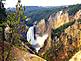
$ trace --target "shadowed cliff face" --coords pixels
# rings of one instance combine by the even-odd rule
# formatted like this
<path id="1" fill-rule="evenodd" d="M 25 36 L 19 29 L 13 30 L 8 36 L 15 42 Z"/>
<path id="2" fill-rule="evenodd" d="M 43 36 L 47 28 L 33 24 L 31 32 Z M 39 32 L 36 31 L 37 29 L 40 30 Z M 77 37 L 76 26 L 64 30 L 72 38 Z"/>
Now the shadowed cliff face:
<path id="1" fill-rule="evenodd" d="M 16 60 L 19 61 L 39 61 L 37 60 L 42 61 L 47 61 L 43 59 L 44 58 L 39 57 L 36 55 L 29 53 L 17 48 L 13 48 L 12 50 L 12 54 L 15 59 Z M 16 57 L 17 58 L 15 58 L 15 57 Z"/>

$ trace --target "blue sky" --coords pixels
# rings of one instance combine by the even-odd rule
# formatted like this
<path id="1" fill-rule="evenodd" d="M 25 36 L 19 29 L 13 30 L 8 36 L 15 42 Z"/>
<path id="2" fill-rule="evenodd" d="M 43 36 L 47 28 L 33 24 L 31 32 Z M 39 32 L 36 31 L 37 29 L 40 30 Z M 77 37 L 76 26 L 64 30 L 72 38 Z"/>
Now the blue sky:
<path id="1" fill-rule="evenodd" d="M 67 5 L 71 5 L 80 3 L 81 5 L 81 0 L 20 0 L 23 2 L 21 3 L 24 7 L 24 5 L 27 6 L 58 6 Z M 5 5 L 6 8 L 11 7 L 15 7 L 15 6 L 17 2 L 17 0 L 6 0 Z"/>

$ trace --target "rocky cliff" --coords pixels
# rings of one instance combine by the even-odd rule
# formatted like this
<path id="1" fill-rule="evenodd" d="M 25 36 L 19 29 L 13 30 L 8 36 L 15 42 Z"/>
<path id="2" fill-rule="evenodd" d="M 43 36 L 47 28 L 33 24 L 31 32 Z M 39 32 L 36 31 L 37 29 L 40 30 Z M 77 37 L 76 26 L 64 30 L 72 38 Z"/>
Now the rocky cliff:
<path id="1" fill-rule="evenodd" d="M 48 49 L 49 51 L 49 49 L 51 46 L 51 40 L 52 42 L 51 37 L 51 27 L 49 23 L 50 22 L 46 22 L 45 19 L 43 19 L 37 24 L 39 36 L 40 35 L 48 34 L 48 38 L 45 40 L 43 48 L 42 46 L 38 53 L 42 58 L 43 56 Z"/>
<path id="2" fill-rule="evenodd" d="M 81 10 L 79 10 L 75 15 L 74 17 L 76 20 L 81 19 Z"/>
<path id="3" fill-rule="evenodd" d="M 73 16 L 69 16 L 67 11 L 62 11 L 55 13 L 51 15 L 50 16 L 48 20 L 49 25 L 47 27 L 49 29 L 51 29 L 49 36 L 49 38 L 45 41 L 45 45 L 40 49 L 39 54 L 41 56 L 45 58 L 46 60 L 51 61 L 60 61 L 58 60 L 62 61 L 66 61 L 64 60 L 68 61 L 76 52 L 80 50 L 81 44 L 81 21 L 80 17 L 81 15 L 80 10 Z M 46 27 L 44 27 L 43 29 L 44 30 Z M 50 48 L 49 46 L 50 44 Z"/>
<path id="4" fill-rule="evenodd" d="M 50 16 L 48 20 L 51 24 L 52 28 L 55 29 L 59 27 L 64 24 L 69 22 L 69 18 L 68 13 L 67 11 L 60 11 L 56 13 L 51 15 Z"/>
<path id="5" fill-rule="evenodd" d="M 7 59 L 7 60 L 10 59 L 12 56 L 13 58 L 13 60 L 22 61 L 20 60 L 25 61 L 46 61 L 43 59 L 46 59 L 48 61 L 69 61 L 69 60 L 74 54 L 80 50 L 81 50 L 81 11 L 79 11 L 73 16 L 69 16 L 67 11 L 60 11 L 51 15 L 50 16 L 47 22 L 43 19 L 37 24 L 38 29 L 37 33 L 41 35 L 46 34 L 44 33 L 48 33 L 48 38 L 45 40 L 44 45 L 40 50 L 38 53 L 39 56 L 38 56 L 34 54 L 32 54 L 28 51 L 24 51 L 24 50 L 17 47 L 12 47 L 10 53 L 11 51 L 11 53 L 8 59 L 7 58 L 8 54 L 7 50 L 8 52 L 9 50 L 8 51 L 9 47 L 10 49 L 9 44 L 5 44 L 4 47 L 5 45 L 5 52 L 6 50 L 5 55 L 5 60 Z M 0 47 L 1 50 L 3 48 L 1 47 Z M 41 58 L 42 56 L 44 58 Z M 40 55 L 41 57 L 39 57 Z M 17 37 L 17 34 L 16 35 Z M 22 46 L 21 47 L 22 49 Z"/>

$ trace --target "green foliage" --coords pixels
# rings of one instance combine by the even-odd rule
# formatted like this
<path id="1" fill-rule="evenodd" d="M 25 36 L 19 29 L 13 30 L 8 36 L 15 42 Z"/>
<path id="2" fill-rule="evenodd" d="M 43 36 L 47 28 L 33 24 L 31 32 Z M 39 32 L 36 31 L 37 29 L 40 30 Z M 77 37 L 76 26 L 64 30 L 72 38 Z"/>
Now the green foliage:
<path id="1" fill-rule="evenodd" d="M 0 33 L 2 31 L 2 27 L 0 27 Z"/>
<path id="2" fill-rule="evenodd" d="M 0 2 L 3 1 L 7 1 L 5 0 L 0 0 Z"/>
<path id="3" fill-rule="evenodd" d="M 63 51 L 63 43 L 60 41 L 56 42 L 55 42 L 51 48 L 49 48 L 49 51 L 48 49 L 44 55 L 43 54 L 43 58 L 44 58 L 48 61 L 54 61 L 57 57 L 59 54 L 59 50 L 60 52 Z"/>
<path id="4" fill-rule="evenodd" d="M 68 7 L 69 13 L 69 15 L 74 15 L 77 11 L 81 9 L 81 4 L 77 4 L 75 5 L 71 5 Z"/>
<path id="5" fill-rule="evenodd" d="M 8 15 L 7 18 L 7 23 L 8 25 L 13 26 L 16 24 L 17 24 L 16 15 L 15 13 L 12 13 Z"/>
<path id="6" fill-rule="evenodd" d="M 64 32 L 65 29 L 70 26 L 74 24 L 76 22 L 74 21 L 72 22 L 70 22 L 65 24 L 54 30 L 53 31 L 54 34 L 52 35 L 56 36 L 60 36 L 61 33 Z"/>
<path id="7" fill-rule="evenodd" d="M 18 31 L 22 31 L 17 29 L 20 27 L 20 20 L 24 20 L 23 21 L 27 18 L 26 17 L 24 14 L 24 10 L 22 8 L 22 4 L 17 12 L 19 13 L 8 13 L 7 15 L 7 19 L 5 20 L 7 20 L 5 24 L 8 24 L 10 28 L 11 32 L 9 38 L 11 39 L 5 42 L 9 43 L 9 49 L 8 47 L 5 51 L 5 55 L 4 55 L 7 60 L 8 61 L 14 61 L 14 57 L 13 59 L 11 51 L 13 47 L 14 46 L 18 48 L 22 48 L 24 49 L 26 48 L 22 47 L 22 41 L 20 40 L 21 36 L 18 32 Z M 23 24 L 22 29 L 25 27 Z M 17 8 L 17 7 L 16 6 L 16 8 Z M 7 59 L 7 57 L 8 57 L 8 58 Z"/>
<path id="8" fill-rule="evenodd" d="M 7 23 L 13 30 L 17 30 L 20 24 L 20 20 L 24 20 L 23 21 L 27 18 L 24 14 L 24 10 L 22 8 L 22 4 L 19 9 L 20 10 L 16 12 L 18 12 L 18 14 L 16 13 L 12 13 L 8 14 L 7 19 Z"/>

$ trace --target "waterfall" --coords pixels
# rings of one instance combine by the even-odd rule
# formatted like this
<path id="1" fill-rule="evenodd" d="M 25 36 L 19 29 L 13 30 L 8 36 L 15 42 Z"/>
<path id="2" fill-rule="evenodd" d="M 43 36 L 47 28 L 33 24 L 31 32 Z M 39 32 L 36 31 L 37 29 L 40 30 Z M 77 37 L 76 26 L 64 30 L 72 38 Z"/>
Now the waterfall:
<path id="1" fill-rule="evenodd" d="M 27 40 L 29 43 L 31 43 L 32 47 L 36 49 L 36 52 L 38 52 L 42 46 L 43 47 L 45 40 L 47 39 L 48 36 L 48 34 L 44 34 L 45 35 L 39 36 L 38 34 L 35 34 L 36 32 L 34 32 L 35 31 L 34 26 L 30 27 L 27 33 Z M 35 36 L 35 37 L 34 36 Z M 36 37 L 36 38 L 35 38 Z"/>

